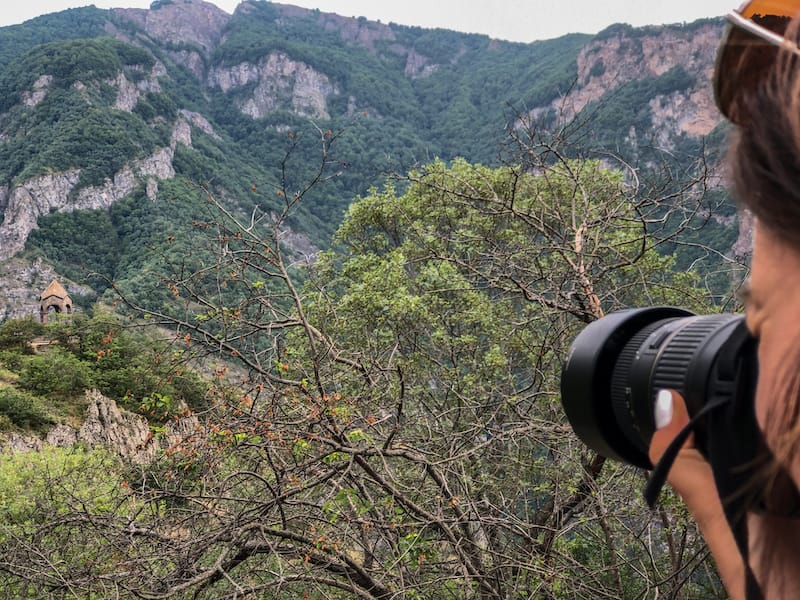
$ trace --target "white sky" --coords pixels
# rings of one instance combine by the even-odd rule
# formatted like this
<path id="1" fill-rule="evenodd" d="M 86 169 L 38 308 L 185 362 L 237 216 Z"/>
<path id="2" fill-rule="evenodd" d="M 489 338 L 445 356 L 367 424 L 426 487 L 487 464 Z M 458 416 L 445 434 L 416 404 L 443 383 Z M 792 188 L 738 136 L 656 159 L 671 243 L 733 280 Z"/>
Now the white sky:
<path id="1" fill-rule="evenodd" d="M 496 38 L 525 42 L 553 38 L 569 32 L 596 33 L 611 24 L 623 22 L 636 26 L 655 24 L 690 22 L 700 18 L 720 16 L 740 4 L 739 0 L 449 0 L 287 0 L 283 3 L 318 9 L 350 17 L 364 16 L 372 20 L 427 27 L 438 27 L 460 31 L 486 34 Z M 36 16 L 69 8 L 93 4 L 99 8 L 122 7 L 149 8 L 151 0 L 3 0 L 0 12 L 0 26 L 19 23 Z M 229 13 L 233 12 L 240 0 L 213 0 L 213 3 Z"/>

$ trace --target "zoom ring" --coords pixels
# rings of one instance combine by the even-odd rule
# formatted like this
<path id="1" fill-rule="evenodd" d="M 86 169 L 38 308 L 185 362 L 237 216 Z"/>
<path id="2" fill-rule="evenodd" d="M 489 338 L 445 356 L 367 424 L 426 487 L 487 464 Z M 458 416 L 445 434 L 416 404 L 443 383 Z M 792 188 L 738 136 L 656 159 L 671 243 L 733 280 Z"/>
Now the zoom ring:
<path id="1" fill-rule="evenodd" d="M 721 325 L 730 320 L 733 316 L 726 314 L 699 317 L 692 320 L 672 335 L 666 344 L 654 367 L 651 383 L 651 388 L 654 392 L 661 389 L 673 389 L 684 395 L 689 366 L 697 351 Z"/>

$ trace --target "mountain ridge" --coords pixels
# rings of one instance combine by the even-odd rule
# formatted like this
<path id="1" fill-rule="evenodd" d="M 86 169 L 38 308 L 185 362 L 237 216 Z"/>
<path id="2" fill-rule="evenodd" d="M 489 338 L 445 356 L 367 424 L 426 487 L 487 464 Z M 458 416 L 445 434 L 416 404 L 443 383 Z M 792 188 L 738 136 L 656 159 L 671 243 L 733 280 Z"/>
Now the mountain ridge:
<path id="1" fill-rule="evenodd" d="M 197 185 L 212 181 L 212 191 L 229 199 L 236 210 L 248 211 L 254 206 L 277 206 L 276 198 L 260 190 L 278 188 L 280 163 L 294 147 L 287 186 L 299 190 L 317 156 L 318 131 L 345 131 L 336 176 L 324 189 L 311 193 L 290 224 L 299 240 L 295 251 L 306 255 L 325 245 L 348 203 L 391 172 L 402 173 L 435 157 L 493 163 L 501 152 L 505 128 L 516 119 L 584 118 L 593 144 L 646 164 L 656 151 L 689 157 L 722 129 L 708 84 L 722 21 L 705 20 L 692 24 L 638 29 L 614 25 L 596 36 L 574 35 L 528 45 L 491 39 L 486 36 L 379 23 L 264 1 L 242 2 L 231 15 L 204 0 L 164 0 L 147 9 L 73 9 L 0 30 L 0 42 L 26 36 L 14 59 L 0 53 L 0 180 L 0 260 L 49 261 L 63 279 L 85 286 L 84 273 L 93 271 L 124 285 L 150 267 L 142 252 L 181 224 L 155 215 L 170 199 L 197 207 Z M 58 231 L 65 228 L 64 213 L 96 210 L 141 215 L 137 226 L 122 224 L 115 215 L 85 217 L 105 231 L 112 249 L 101 259 Z M 0 319 L 31 312 L 18 298 L 0 303 Z M 128 229 L 148 230 L 150 237 L 139 239 Z M 724 243 L 734 245 L 729 231 Z"/>

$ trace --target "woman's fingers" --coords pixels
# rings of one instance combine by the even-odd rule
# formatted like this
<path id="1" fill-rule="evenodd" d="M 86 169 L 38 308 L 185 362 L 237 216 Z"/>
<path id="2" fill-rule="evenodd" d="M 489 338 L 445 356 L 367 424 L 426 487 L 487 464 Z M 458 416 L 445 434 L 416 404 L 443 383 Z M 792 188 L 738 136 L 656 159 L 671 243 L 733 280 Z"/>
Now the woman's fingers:
<path id="1" fill-rule="evenodd" d="M 649 451 L 649 456 L 653 464 L 657 463 L 666 449 L 679 432 L 684 428 L 689 421 L 689 417 L 685 402 L 681 395 L 671 390 L 661 390 L 657 393 L 654 410 L 654 416 L 657 429 L 651 440 Z M 693 448 L 693 436 L 690 435 L 683 448 Z"/>

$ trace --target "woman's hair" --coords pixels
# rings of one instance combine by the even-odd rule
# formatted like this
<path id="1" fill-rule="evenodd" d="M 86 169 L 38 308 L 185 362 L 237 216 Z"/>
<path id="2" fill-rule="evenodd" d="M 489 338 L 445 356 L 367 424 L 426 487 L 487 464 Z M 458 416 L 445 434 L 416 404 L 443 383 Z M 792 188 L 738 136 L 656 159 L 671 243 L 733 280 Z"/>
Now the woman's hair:
<path id="1" fill-rule="evenodd" d="M 746 125 L 737 128 L 730 147 L 728 164 L 738 200 L 756 216 L 762 224 L 800 252 L 800 57 L 788 50 L 781 50 L 770 73 L 754 89 L 742 89 L 736 100 L 738 110 L 747 115 Z M 800 36 L 800 22 L 796 19 L 787 27 L 786 38 L 797 40 Z"/>
<path id="2" fill-rule="evenodd" d="M 737 127 L 729 150 L 728 167 L 738 201 L 755 215 L 762 226 L 778 237 L 788 247 L 800 253 L 800 57 L 788 50 L 781 50 L 770 72 L 755 89 L 742 91 L 736 100 L 737 106 L 747 117 L 744 125 Z M 765 424 L 766 434 L 778 464 L 791 465 L 800 459 L 800 339 L 796 351 L 785 359 L 785 364 L 772 384 L 776 398 Z M 798 570 L 797 551 L 786 551 L 797 547 L 797 534 L 800 521 L 789 523 L 784 519 L 767 517 L 762 520 L 755 568 L 771 591 L 781 597 L 793 575 L 786 568 Z M 800 40 L 800 20 L 796 19 L 787 27 L 786 38 Z"/>
<path id="3" fill-rule="evenodd" d="M 738 126 L 729 149 L 728 166 L 738 201 L 758 218 L 759 223 L 800 254 L 800 56 L 786 49 L 780 51 L 771 71 L 756 88 L 742 91 L 736 103 L 747 116 L 746 125 Z M 790 434 L 791 438 L 778 446 L 779 459 L 797 458 L 796 454 L 800 452 L 800 427 L 797 422 L 800 409 L 800 363 L 787 365 L 786 373 L 787 381 L 780 382 L 785 398 L 772 426 L 781 428 L 783 434 Z M 789 39 L 800 40 L 800 17 L 791 22 L 785 35 Z"/>

